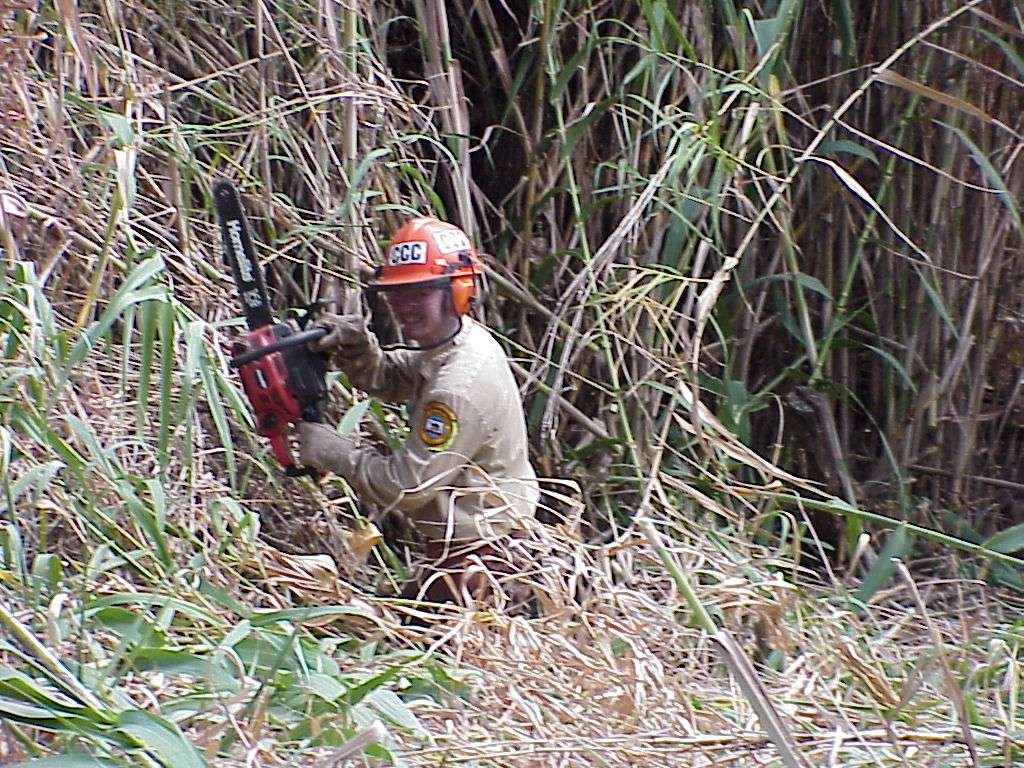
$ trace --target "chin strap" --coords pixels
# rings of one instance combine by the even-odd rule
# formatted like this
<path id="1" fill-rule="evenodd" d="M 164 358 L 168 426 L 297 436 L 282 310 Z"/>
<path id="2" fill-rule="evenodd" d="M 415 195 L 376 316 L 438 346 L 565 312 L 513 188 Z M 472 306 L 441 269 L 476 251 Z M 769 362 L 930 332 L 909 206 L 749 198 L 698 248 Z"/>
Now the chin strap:
<path id="1" fill-rule="evenodd" d="M 399 343 L 379 346 L 382 351 L 394 351 L 398 350 L 419 351 L 426 351 L 435 349 L 449 342 L 457 336 L 463 328 L 462 316 L 457 316 L 457 326 L 451 334 L 444 338 L 432 344 L 424 346 L 414 346 L 404 343 Z"/>

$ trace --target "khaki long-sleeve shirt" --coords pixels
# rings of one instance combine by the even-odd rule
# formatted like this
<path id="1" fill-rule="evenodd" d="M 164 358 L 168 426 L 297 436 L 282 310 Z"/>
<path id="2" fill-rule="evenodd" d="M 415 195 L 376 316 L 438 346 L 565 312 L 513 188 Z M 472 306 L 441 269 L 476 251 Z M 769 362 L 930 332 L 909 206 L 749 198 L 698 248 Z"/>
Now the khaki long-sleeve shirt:
<path id="1" fill-rule="evenodd" d="M 382 352 L 379 348 L 344 366 L 352 384 L 383 401 L 406 402 L 411 434 L 399 449 L 387 455 L 368 447 L 351 452 L 341 473 L 357 493 L 385 507 L 396 507 L 406 514 L 428 542 L 467 542 L 491 539 L 527 525 L 525 521 L 534 516 L 539 491 L 535 472 L 529 461 L 525 421 L 519 392 L 503 350 L 484 327 L 465 317 L 461 331 L 449 342 L 434 350 Z"/>

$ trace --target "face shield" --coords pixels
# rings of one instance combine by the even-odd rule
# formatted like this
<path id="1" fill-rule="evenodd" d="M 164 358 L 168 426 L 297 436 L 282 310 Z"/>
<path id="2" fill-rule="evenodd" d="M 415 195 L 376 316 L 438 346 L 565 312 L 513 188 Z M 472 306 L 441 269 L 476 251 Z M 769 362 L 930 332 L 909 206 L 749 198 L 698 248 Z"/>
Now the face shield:
<path id="1" fill-rule="evenodd" d="M 365 294 L 371 318 L 371 326 L 383 349 L 427 350 L 442 345 L 454 337 L 462 327 L 461 319 L 455 311 L 451 296 L 450 278 L 445 277 L 433 280 L 403 284 L 372 284 L 366 288 Z"/>

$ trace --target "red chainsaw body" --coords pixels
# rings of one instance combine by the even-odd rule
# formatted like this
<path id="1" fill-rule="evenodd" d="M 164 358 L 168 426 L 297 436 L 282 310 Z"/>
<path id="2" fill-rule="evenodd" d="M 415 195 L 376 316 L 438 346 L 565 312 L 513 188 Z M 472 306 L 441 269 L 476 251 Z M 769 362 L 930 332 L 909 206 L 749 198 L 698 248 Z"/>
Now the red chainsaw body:
<path id="1" fill-rule="evenodd" d="M 270 438 L 275 457 L 284 466 L 290 466 L 292 462 L 285 435 L 290 423 L 298 422 L 302 417 L 302 407 L 290 389 L 287 363 L 284 351 L 277 351 L 239 366 L 238 371 L 246 394 L 253 408 L 258 434 Z M 249 332 L 236 342 L 235 355 L 267 346 L 291 332 L 286 324 L 281 323 L 273 325 L 267 325 Z"/>

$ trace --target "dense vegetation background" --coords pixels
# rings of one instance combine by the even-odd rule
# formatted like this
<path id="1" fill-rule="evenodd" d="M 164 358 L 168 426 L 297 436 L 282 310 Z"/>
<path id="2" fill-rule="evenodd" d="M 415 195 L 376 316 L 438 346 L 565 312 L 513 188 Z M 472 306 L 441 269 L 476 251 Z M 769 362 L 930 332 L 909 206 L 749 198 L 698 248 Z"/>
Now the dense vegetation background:
<path id="1" fill-rule="evenodd" d="M 751 765 L 775 754 L 701 632 L 676 621 L 677 586 L 634 520 L 654 521 L 714 618 L 741 639 L 810 765 L 1010 765 L 1020 754 L 1020 570 L 1024 536 L 1024 270 L 1021 215 L 1024 13 L 1013 0 L 526 2 L 139 2 L 0 2 L 0 238 L 0 459 L 3 760 L 52 765 L 217 765 L 323 761 L 358 728 L 382 717 L 389 735 L 360 759 L 417 764 Z M 545 619 L 460 615 L 425 633 L 399 627 L 384 592 L 412 561 L 401 530 L 384 518 L 385 542 L 347 531 L 377 511 L 361 507 L 337 480 L 320 487 L 281 479 L 225 362 L 240 310 L 220 259 L 209 190 L 218 177 L 234 179 L 248 204 L 278 307 L 301 307 L 317 297 L 351 309 L 355 287 L 402 216 L 432 211 L 471 232 L 490 268 L 485 317 L 516 362 L 539 471 L 550 479 L 545 517 L 585 591 L 553 595 Z M 334 382 L 337 409 L 383 442 L 402 436 L 396 414 Z"/>

